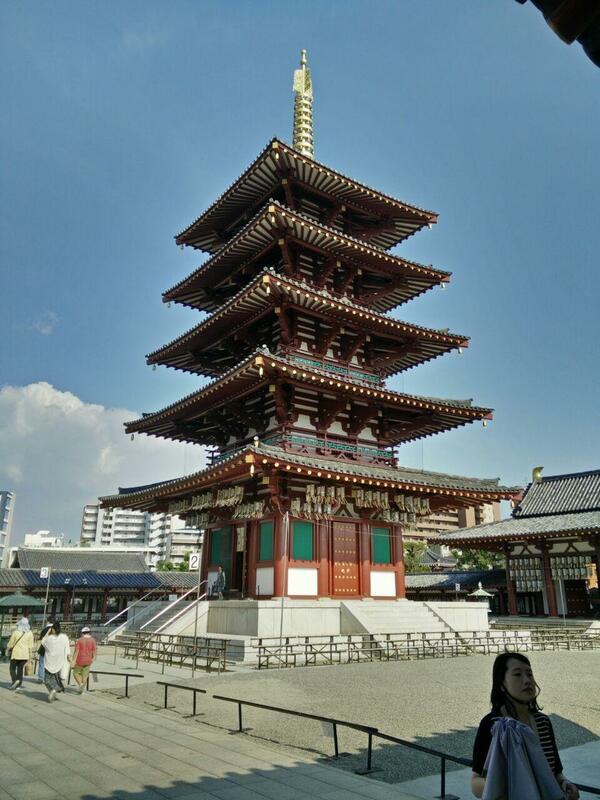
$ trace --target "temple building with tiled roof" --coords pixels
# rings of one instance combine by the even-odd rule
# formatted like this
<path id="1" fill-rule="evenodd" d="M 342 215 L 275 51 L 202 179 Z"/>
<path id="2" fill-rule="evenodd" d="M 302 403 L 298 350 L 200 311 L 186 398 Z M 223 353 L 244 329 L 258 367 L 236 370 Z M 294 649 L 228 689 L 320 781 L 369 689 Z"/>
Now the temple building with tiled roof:
<path id="1" fill-rule="evenodd" d="M 468 346 L 468 336 L 443 329 L 422 327 L 389 315 L 390 310 L 450 281 L 450 272 L 404 259 L 389 250 L 437 220 L 437 214 L 385 195 L 314 160 L 312 127 L 312 83 L 304 54 L 294 79 L 296 97 L 293 147 L 275 138 L 235 182 L 209 208 L 175 238 L 178 245 L 206 251 L 209 259 L 163 294 L 164 302 L 176 302 L 207 314 L 195 327 L 149 354 L 147 361 L 213 379 L 193 394 L 126 424 L 126 431 L 212 447 L 211 463 L 199 473 L 101 499 L 105 505 L 175 513 L 207 531 L 201 573 L 210 585 L 220 564 L 225 571 L 228 587 L 246 597 L 343 598 L 373 597 L 394 599 L 404 597 L 403 531 L 434 510 L 476 507 L 513 496 L 516 490 L 499 485 L 499 481 L 404 468 L 397 461 L 402 444 L 492 418 L 492 410 L 467 400 L 417 396 L 387 389 L 385 379 Z"/>
<path id="2" fill-rule="evenodd" d="M 543 477 L 541 468 L 535 468 L 531 481 L 509 519 L 439 535 L 437 541 L 451 547 L 504 551 L 507 561 L 506 578 L 510 614 L 535 614 L 585 616 L 593 612 L 591 589 L 597 589 L 600 570 L 600 470 Z"/>

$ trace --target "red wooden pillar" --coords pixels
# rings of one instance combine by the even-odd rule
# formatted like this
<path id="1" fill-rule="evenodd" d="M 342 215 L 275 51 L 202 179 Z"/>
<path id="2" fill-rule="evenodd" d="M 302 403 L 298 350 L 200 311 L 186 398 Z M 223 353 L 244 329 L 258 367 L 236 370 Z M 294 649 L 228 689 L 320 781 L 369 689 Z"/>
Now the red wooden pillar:
<path id="1" fill-rule="evenodd" d="M 273 597 L 282 597 L 284 593 L 284 582 L 285 560 L 286 555 L 289 557 L 289 553 L 286 554 L 286 547 L 284 524 L 282 513 L 276 513 L 274 521 L 274 568 Z M 291 532 L 288 538 L 291 542 Z M 290 527 L 292 523 L 290 519 Z"/>
<path id="2" fill-rule="evenodd" d="M 201 573 L 200 577 L 201 583 L 201 594 L 205 592 L 207 593 L 207 599 L 211 599 L 209 593 L 210 588 L 206 582 L 208 577 L 208 571 L 210 548 L 211 543 L 210 540 L 212 533 L 209 529 L 206 529 L 203 536 L 201 560 Z"/>
<path id="3" fill-rule="evenodd" d="M 371 530 L 370 521 L 362 520 L 359 527 L 360 532 L 359 537 L 359 551 L 361 574 L 361 592 L 363 597 L 371 597 L 370 577 L 371 565 Z"/>
<path id="4" fill-rule="evenodd" d="M 69 620 L 71 615 L 71 601 L 72 595 L 70 591 L 65 591 L 63 611 L 63 616 L 65 620 Z"/>
<path id="5" fill-rule="evenodd" d="M 329 543 L 331 527 L 334 523 L 328 520 L 315 521 L 316 531 L 317 557 L 319 562 L 318 581 L 318 597 L 329 597 L 331 593 L 329 582 L 329 577 L 330 573 L 329 566 Z"/>
<path id="6" fill-rule="evenodd" d="M 251 520 L 247 526 L 247 534 L 248 540 L 246 544 L 247 561 L 247 582 L 246 591 L 248 597 L 256 597 L 256 567 L 258 555 L 258 551 L 260 523 L 256 520 Z"/>
<path id="7" fill-rule="evenodd" d="M 506 573 L 507 591 L 509 615 L 518 615 L 516 591 L 512 578 L 510 566 L 510 554 L 508 550 L 505 551 L 506 563 Z"/>
<path id="8" fill-rule="evenodd" d="M 394 525 L 392 528 L 394 539 L 393 546 L 396 588 L 396 598 L 405 598 L 406 594 L 405 585 L 405 572 L 403 554 L 402 525 Z"/>
<path id="9" fill-rule="evenodd" d="M 547 546 L 544 542 L 539 544 L 542 556 L 542 564 L 544 583 L 546 590 L 549 616 L 554 617 L 558 616 L 557 602 L 555 588 L 551 573 L 550 560 Z"/>

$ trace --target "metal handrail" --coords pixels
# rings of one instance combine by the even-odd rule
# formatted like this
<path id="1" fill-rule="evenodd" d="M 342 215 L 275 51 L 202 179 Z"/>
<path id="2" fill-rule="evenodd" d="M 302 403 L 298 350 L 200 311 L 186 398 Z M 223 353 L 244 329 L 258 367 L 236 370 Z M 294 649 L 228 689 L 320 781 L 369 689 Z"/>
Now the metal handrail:
<path id="1" fill-rule="evenodd" d="M 142 630 L 165 613 L 172 608 L 178 603 L 184 599 L 192 593 L 197 591 L 197 587 L 192 588 L 179 597 L 173 602 L 168 604 L 165 608 L 160 611 L 149 620 L 141 626 L 139 630 Z"/>
<path id="2" fill-rule="evenodd" d="M 155 631 L 153 631 L 153 635 L 155 635 L 162 632 L 162 630 L 192 608 L 194 607 L 194 603 L 199 603 L 207 597 L 207 591 L 201 595 L 191 605 L 190 603 L 190 608 L 184 608 L 179 611 L 174 617 L 170 617 L 166 622 Z M 203 583 L 207 583 L 204 581 L 200 585 Z"/>
<path id="3" fill-rule="evenodd" d="M 144 651 L 151 644 L 154 637 L 161 635 L 162 630 L 168 625 L 175 621 L 181 616 L 192 608 L 194 608 L 194 604 L 198 605 L 207 595 L 206 591 L 204 594 L 198 597 L 190 607 L 181 609 L 174 617 L 170 617 L 167 621 L 156 630 L 151 632 L 147 639 L 146 639 L 136 648 L 136 669 L 139 662 L 140 653 Z M 179 601 L 183 599 L 192 592 L 197 592 L 202 584 L 207 583 L 206 580 L 199 582 L 198 586 L 187 592 L 152 618 L 154 620 L 166 612 L 169 608 L 173 608 Z M 145 625 L 140 627 L 140 632 L 145 626 Z M 150 624 L 151 620 L 145 624 Z"/>
<path id="4" fill-rule="evenodd" d="M 103 622 L 103 627 L 105 627 L 125 613 L 152 594 L 158 591 L 165 594 L 166 589 L 163 587 L 154 587 L 154 588 L 119 612 L 104 623 Z"/>

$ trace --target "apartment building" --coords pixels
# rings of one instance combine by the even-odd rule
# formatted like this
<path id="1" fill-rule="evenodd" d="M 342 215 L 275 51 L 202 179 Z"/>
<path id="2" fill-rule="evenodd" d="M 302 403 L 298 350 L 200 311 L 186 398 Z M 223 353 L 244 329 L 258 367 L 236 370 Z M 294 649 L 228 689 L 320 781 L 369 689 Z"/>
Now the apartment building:
<path id="1" fill-rule="evenodd" d="M 15 504 L 15 493 L 7 490 L 0 490 L 0 566 L 5 566 L 8 559 Z"/>
<path id="2" fill-rule="evenodd" d="M 185 523 L 179 517 L 165 513 L 150 513 L 141 511 L 117 508 L 102 509 L 98 504 L 89 504 L 84 507 L 81 530 L 80 544 L 86 546 L 99 546 L 117 548 L 147 549 L 151 554 L 151 565 L 156 566 L 157 562 L 170 560 L 174 563 L 182 562 L 186 551 L 196 549 L 200 530 L 185 528 Z M 175 535 L 176 545 L 169 544 Z M 174 557 L 169 556 L 172 549 Z"/>

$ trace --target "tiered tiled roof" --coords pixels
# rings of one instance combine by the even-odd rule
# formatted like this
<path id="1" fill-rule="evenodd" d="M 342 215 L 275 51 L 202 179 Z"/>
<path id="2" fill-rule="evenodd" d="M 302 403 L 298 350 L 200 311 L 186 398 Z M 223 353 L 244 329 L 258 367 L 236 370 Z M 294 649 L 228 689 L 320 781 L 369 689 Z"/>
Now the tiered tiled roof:
<path id="1" fill-rule="evenodd" d="M 380 248 L 320 223 L 271 199 L 245 227 L 241 230 L 208 261 L 183 280 L 164 293 L 164 301 L 175 301 L 207 311 L 214 311 L 224 301 L 215 288 L 228 277 L 244 268 L 258 256 L 264 257 L 272 248 L 276 248 L 282 235 L 329 256 L 344 259 L 345 263 L 356 263 L 365 269 L 369 268 L 378 273 L 391 279 L 401 276 L 405 278 L 403 284 L 388 291 L 385 295 L 365 304 L 383 312 L 423 293 L 432 287 L 449 281 L 450 273 L 419 264 L 387 253 Z"/>
<path id="2" fill-rule="evenodd" d="M 212 466 L 193 474 L 167 481 L 154 489 L 126 495 L 113 495 L 100 498 L 103 506 L 114 506 L 150 509 L 160 507 L 167 502 L 189 494 L 202 488 L 229 480 L 233 480 L 241 474 L 247 474 L 248 464 L 253 463 L 257 472 L 266 469 L 293 470 L 297 473 L 351 485 L 356 484 L 397 490 L 452 497 L 467 505 L 474 505 L 513 497 L 519 489 L 499 485 L 499 479 L 481 479 L 407 468 L 373 466 L 355 462 L 331 460 L 288 452 L 278 447 L 260 443 L 240 450 Z"/>
<path id="3" fill-rule="evenodd" d="M 197 574 L 174 571 L 160 572 L 99 572 L 88 570 L 56 570 L 50 574 L 50 588 L 55 589 L 63 589 L 67 586 L 79 590 L 107 589 L 120 590 L 136 589 L 156 590 L 158 597 L 161 590 L 191 588 L 197 584 Z M 47 584 L 47 578 L 41 578 L 39 570 L 12 568 L 14 569 L 0 569 L 0 590 L 17 588 L 44 589 Z"/>
<path id="4" fill-rule="evenodd" d="M 407 590 L 446 590 L 455 591 L 455 584 L 459 583 L 463 592 L 472 589 L 476 589 L 480 582 L 484 588 L 503 586 L 506 582 L 506 573 L 502 568 L 492 570 L 468 571 L 454 571 L 442 573 L 407 573 L 405 577 Z"/>
<path id="5" fill-rule="evenodd" d="M 491 409 L 472 406 L 472 400 L 455 400 L 424 397 L 396 392 L 372 385 L 353 376 L 334 373 L 322 367 L 298 362 L 290 358 L 260 350 L 221 377 L 200 390 L 161 410 L 126 424 L 126 433 L 140 432 L 185 441 L 208 442 L 201 426 L 202 416 L 243 397 L 248 393 L 255 393 L 275 378 L 279 377 L 295 381 L 298 385 L 334 391 L 358 402 L 375 403 L 378 408 L 392 412 L 407 412 L 416 420 L 421 419 L 419 427 L 414 428 L 409 435 L 398 437 L 398 441 L 408 441 L 455 428 L 475 420 L 490 419 L 492 415 Z M 182 422 L 191 423 L 186 430 L 179 427 Z"/>
<path id="6" fill-rule="evenodd" d="M 450 274 L 388 254 L 386 250 L 437 219 L 437 215 L 379 193 L 311 159 L 278 140 L 273 140 L 235 183 L 207 211 L 175 238 L 177 242 L 210 252 L 213 257 L 163 296 L 212 313 L 199 324 L 149 355 L 146 361 L 216 378 L 212 383 L 169 407 L 127 424 L 127 429 L 185 441 L 212 442 L 225 449 L 214 464 L 196 474 L 102 498 L 104 505 L 160 510 L 198 490 L 226 484 L 254 474 L 295 473 L 328 481 L 409 491 L 434 498 L 436 507 L 468 506 L 514 496 L 515 490 L 498 485 L 498 479 L 488 480 L 394 467 L 390 445 L 491 417 L 491 409 L 472 406 L 471 401 L 438 400 L 384 390 L 384 378 L 468 345 L 468 337 L 401 321 L 384 312 L 447 280 Z M 375 447 L 363 446 L 358 436 L 370 426 Z M 264 443 L 244 444 L 254 431 L 266 431 Z M 336 422 L 339 441 L 324 441 Z"/>
<path id="7" fill-rule="evenodd" d="M 34 548 L 18 547 L 13 565 L 25 569 L 39 570 L 43 567 L 49 567 L 53 570 L 67 571 L 72 570 L 92 570 L 100 572 L 145 572 L 149 570 L 142 553 L 110 552 L 102 552 L 94 551 L 86 552 L 87 548 L 74 548 L 70 549 L 54 548 Z"/>
<path id="8" fill-rule="evenodd" d="M 281 141 L 274 138 L 244 173 L 193 223 L 176 236 L 176 242 L 214 253 L 228 240 L 227 230 L 230 225 L 248 218 L 249 209 L 257 209 L 265 203 L 285 177 L 320 196 L 345 205 L 367 219 L 384 217 L 390 220 L 390 227 L 371 238 L 371 242 L 382 248 L 390 248 L 420 229 L 437 221 L 437 214 L 405 203 L 368 187 L 298 152 Z"/>
<path id="9" fill-rule="evenodd" d="M 438 536 L 433 541 L 456 546 L 497 541 L 507 541 L 558 535 L 578 535 L 600 531 L 600 511 L 520 518 L 512 518 L 488 524 L 478 525 L 471 528 L 458 529 Z"/>
<path id="10" fill-rule="evenodd" d="M 431 329 L 397 320 L 385 315 L 369 311 L 345 298 L 341 299 L 301 281 L 275 274 L 269 270 L 264 270 L 255 279 L 208 318 L 176 339 L 147 356 L 148 364 L 164 364 L 187 371 L 214 376 L 222 374 L 240 360 L 240 352 L 224 353 L 221 361 L 214 359 L 197 367 L 197 353 L 209 350 L 210 346 L 234 330 L 239 330 L 272 311 L 278 301 L 287 301 L 293 305 L 322 319 L 358 327 L 387 342 L 390 356 L 397 355 L 379 369 L 388 376 L 430 360 L 452 350 L 468 346 L 469 338 L 443 330 Z M 401 348 L 404 343 L 418 343 L 418 349 L 411 347 Z"/>
<path id="11" fill-rule="evenodd" d="M 513 516 L 519 518 L 535 516 L 562 514 L 571 512 L 600 511 L 600 469 L 586 472 L 544 477 L 529 484 L 520 503 L 514 511 Z"/>
<path id="12" fill-rule="evenodd" d="M 600 470 L 545 477 L 529 484 L 521 501 L 509 519 L 470 528 L 459 529 L 439 536 L 435 541 L 454 544 L 517 540 L 562 535 L 577 535 L 600 532 Z"/>

